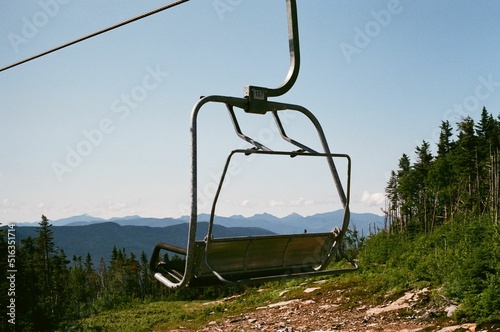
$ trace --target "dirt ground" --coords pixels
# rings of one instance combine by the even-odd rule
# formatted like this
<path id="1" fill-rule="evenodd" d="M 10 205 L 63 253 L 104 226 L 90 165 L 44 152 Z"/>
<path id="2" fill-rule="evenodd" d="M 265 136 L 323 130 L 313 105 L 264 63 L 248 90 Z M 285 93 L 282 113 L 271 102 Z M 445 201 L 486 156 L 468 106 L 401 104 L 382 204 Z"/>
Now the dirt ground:
<path id="1" fill-rule="evenodd" d="M 326 332 L 331 331 L 399 331 L 403 332 L 430 331 L 448 332 L 459 331 L 500 331 L 500 326 L 479 327 L 475 324 L 469 323 L 458 324 L 448 317 L 456 309 L 456 305 L 448 303 L 439 308 L 425 306 L 430 292 L 426 289 L 408 293 L 396 300 L 377 306 L 360 305 L 352 309 L 347 309 L 344 304 L 349 300 L 339 292 L 331 292 L 323 293 L 319 296 L 314 296 L 315 291 L 321 290 L 321 286 L 309 288 L 303 291 L 310 294 L 307 299 L 292 299 L 267 305 L 237 316 L 226 317 L 221 321 L 213 321 L 199 331 L 222 331 L 226 332 L 255 331 L 279 331 L 283 332 L 316 331 Z M 181 328 L 170 332 L 191 331 L 187 329 Z"/>

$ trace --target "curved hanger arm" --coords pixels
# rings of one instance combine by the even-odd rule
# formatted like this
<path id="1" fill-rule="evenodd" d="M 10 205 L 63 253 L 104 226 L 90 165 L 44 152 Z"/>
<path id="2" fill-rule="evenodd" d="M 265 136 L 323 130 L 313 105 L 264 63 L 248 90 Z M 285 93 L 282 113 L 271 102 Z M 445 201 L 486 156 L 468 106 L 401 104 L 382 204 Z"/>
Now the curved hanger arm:
<path id="1" fill-rule="evenodd" d="M 287 10 L 288 30 L 289 40 L 290 62 L 290 67 L 287 75 L 283 83 L 278 88 L 272 89 L 268 89 L 268 96 L 273 97 L 282 95 L 289 91 L 294 84 L 298 76 L 300 67 L 300 52 L 299 41 L 298 20 L 296 0 L 287 0 Z"/>
<path id="2" fill-rule="evenodd" d="M 290 58 L 290 67 L 287 75 L 283 83 L 278 88 L 270 88 L 254 86 L 246 86 L 244 92 L 244 97 L 248 99 L 248 105 L 244 110 L 249 113 L 264 114 L 268 111 L 267 104 L 267 97 L 275 97 L 283 95 L 290 90 L 296 81 L 299 73 L 300 63 L 299 31 L 298 26 L 298 20 L 296 0 L 286 0 L 287 10 L 288 31 Z"/>

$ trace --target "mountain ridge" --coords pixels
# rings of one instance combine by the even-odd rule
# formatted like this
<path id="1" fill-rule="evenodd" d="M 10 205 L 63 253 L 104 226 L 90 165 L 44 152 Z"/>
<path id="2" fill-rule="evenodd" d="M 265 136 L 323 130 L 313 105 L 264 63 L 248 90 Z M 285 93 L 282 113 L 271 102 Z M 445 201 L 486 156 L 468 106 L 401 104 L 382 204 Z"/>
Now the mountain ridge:
<path id="1" fill-rule="evenodd" d="M 186 247 L 189 227 L 189 218 L 185 216 L 178 218 L 146 218 L 134 216 L 106 219 L 90 216 L 85 214 L 77 216 L 51 221 L 55 245 L 63 249 L 70 261 L 75 256 L 85 257 L 88 251 L 93 259 L 94 267 L 97 267 L 101 258 L 108 262 L 114 245 L 119 249 L 125 248 L 128 254 L 132 252 L 139 258 L 143 250 L 148 256 L 157 242 L 165 242 L 182 247 Z M 228 237 L 273 234 L 301 234 L 305 232 L 311 233 L 331 231 L 333 227 L 341 227 L 343 218 L 343 209 L 304 217 L 296 213 L 281 218 L 268 214 L 258 214 L 250 217 L 238 216 L 225 217 L 215 216 L 214 221 L 214 237 Z M 367 236 L 370 232 L 383 227 L 383 217 L 372 214 L 361 214 L 351 213 L 350 229 L 357 229 L 359 236 Z M 22 223 L 16 227 L 17 237 L 19 241 L 29 236 L 36 237 L 39 223 Z M 207 232 L 210 215 L 201 213 L 198 217 L 197 238 L 202 240 Z"/>
<path id="2" fill-rule="evenodd" d="M 308 216 L 303 216 L 297 213 L 293 213 L 281 218 L 268 213 L 257 214 L 247 217 L 240 215 L 235 215 L 227 217 L 221 216 L 215 216 L 214 223 L 227 227 L 254 227 L 266 229 L 278 234 L 312 232 L 325 232 L 329 231 L 334 227 L 341 227 L 343 218 L 343 210 L 337 210 L 335 211 L 320 213 Z M 82 226 L 107 222 L 114 222 L 122 226 L 134 226 L 167 227 L 180 224 L 184 224 L 189 222 L 189 216 L 183 216 L 176 218 L 169 217 L 157 218 L 136 216 L 116 217 L 105 219 L 98 217 L 93 217 L 87 214 L 82 215 L 76 216 L 50 221 L 53 226 Z M 373 230 L 384 228 L 384 217 L 371 213 L 355 213 L 351 212 L 350 228 L 358 230 L 362 234 L 367 235 Z M 210 219 L 210 214 L 198 214 L 198 222 L 208 222 Z M 26 222 L 16 224 L 19 226 L 38 226 L 38 222 Z"/>

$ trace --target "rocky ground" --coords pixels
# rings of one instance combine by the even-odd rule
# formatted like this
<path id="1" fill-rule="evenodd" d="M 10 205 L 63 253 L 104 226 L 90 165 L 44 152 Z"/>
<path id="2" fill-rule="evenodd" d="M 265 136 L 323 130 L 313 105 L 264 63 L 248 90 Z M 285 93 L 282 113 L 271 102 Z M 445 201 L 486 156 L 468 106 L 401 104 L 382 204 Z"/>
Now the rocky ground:
<path id="1" fill-rule="evenodd" d="M 457 324 L 450 318 L 457 305 L 444 301 L 441 307 L 429 307 L 429 290 L 425 289 L 408 293 L 394 301 L 389 301 L 377 306 L 368 306 L 361 303 L 353 308 L 345 305 L 350 299 L 340 291 L 321 292 L 321 284 L 316 287 L 308 288 L 303 291 L 308 295 L 303 298 L 290 299 L 264 306 L 237 316 L 226 317 L 222 320 L 213 321 L 199 331 L 280 331 L 284 332 L 315 331 L 404 331 L 408 332 L 425 331 L 451 332 L 456 331 L 500 331 L 500 324 L 482 327 L 472 323 Z M 180 328 L 171 332 L 189 331 L 188 329 Z M 315 292 L 322 295 L 315 296 Z"/>

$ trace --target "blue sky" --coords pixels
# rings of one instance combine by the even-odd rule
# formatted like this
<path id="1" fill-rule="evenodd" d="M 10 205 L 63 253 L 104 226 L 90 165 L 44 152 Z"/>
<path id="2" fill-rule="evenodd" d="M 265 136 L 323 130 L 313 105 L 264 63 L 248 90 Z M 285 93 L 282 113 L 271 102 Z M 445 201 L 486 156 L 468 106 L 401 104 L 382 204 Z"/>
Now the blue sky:
<path id="1" fill-rule="evenodd" d="M 190 177 L 189 125 L 191 109 L 201 95 L 217 94 L 242 97 L 244 85 L 276 87 L 283 81 L 289 66 L 285 0 L 193 0 L 180 6 L 14 68 L 0 73 L 0 222 L 37 221 L 43 213 L 53 220 L 84 213 L 105 218 L 133 215 L 148 217 L 177 217 L 188 213 Z M 496 115 L 500 113 L 500 44 L 498 40 L 500 4 L 496 1 L 376 1 L 298 0 L 301 47 L 301 72 L 292 90 L 276 100 L 302 105 L 319 117 L 333 151 L 352 155 L 351 211 L 381 213 L 387 178 L 403 153 L 411 154 L 424 139 L 434 147 L 440 123 L 448 119 L 453 125 L 465 115 L 477 119 L 483 106 Z M 100 1 L 43 0 L 26 2 L 1 2 L 0 7 L 0 68 L 165 4 L 160 1 Z M 222 215 L 268 213 L 284 216 L 293 212 L 307 215 L 341 208 L 327 173 L 315 162 L 241 158 L 236 160 L 217 212 Z M 200 212 L 208 212 L 207 202 L 229 149 L 246 146 L 235 136 L 224 108 L 211 106 L 200 116 Z M 278 149 L 283 146 L 268 117 L 241 115 L 242 125 L 249 134 Z M 286 114 L 288 133 L 312 147 L 319 145 L 309 125 L 300 115 Z"/>

